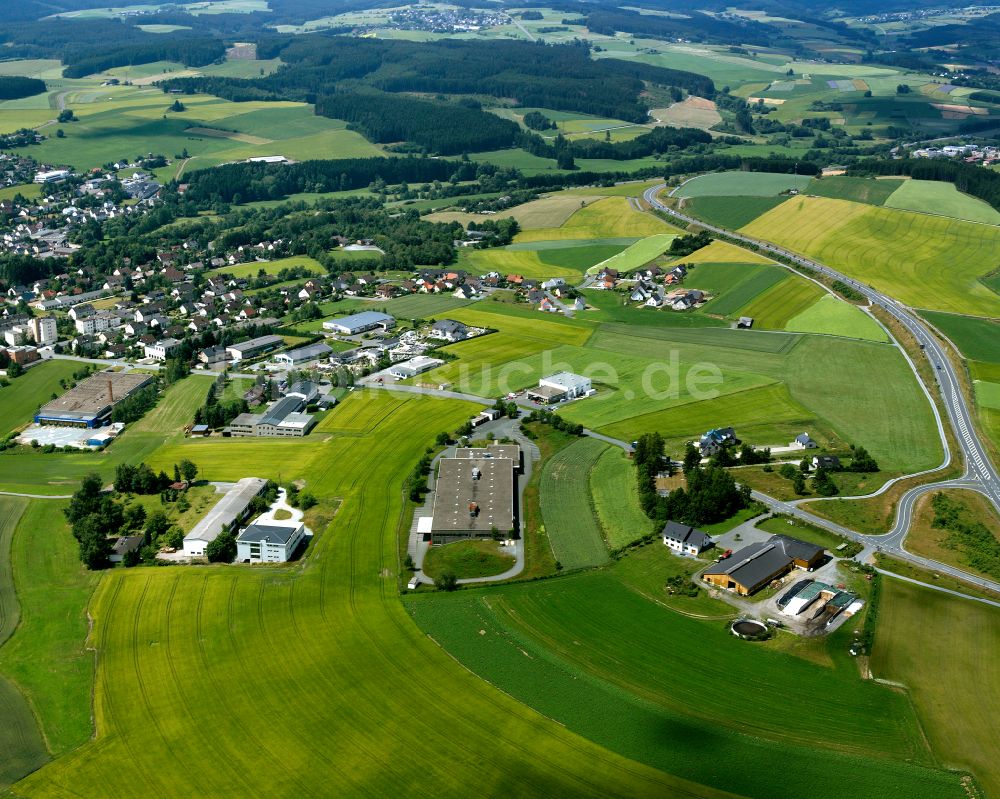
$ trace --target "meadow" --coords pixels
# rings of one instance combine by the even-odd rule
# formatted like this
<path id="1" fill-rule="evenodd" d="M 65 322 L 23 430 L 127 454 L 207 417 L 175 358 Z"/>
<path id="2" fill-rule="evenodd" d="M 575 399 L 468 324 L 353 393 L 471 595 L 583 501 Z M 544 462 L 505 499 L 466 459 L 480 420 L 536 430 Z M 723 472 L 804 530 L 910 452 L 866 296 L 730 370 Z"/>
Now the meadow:
<path id="1" fill-rule="evenodd" d="M 736 264 L 714 264 L 708 263 L 697 266 L 688 276 L 684 285 L 707 292 L 714 297 L 700 309 L 699 313 L 731 317 L 744 306 L 761 294 L 788 281 L 791 273 L 778 266 L 763 264 L 746 265 Z"/>
<path id="2" fill-rule="evenodd" d="M 634 271 L 664 254 L 672 241 L 677 237 L 673 234 L 655 234 L 639 241 L 622 251 L 603 261 L 593 268 L 614 269 L 621 273 Z"/>
<path id="3" fill-rule="evenodd" d="M 10 385 L 0 389 L 0 415 L 5 425 L 4 434 L 30 421 L 39 407 L 50 399 L 52 394 L 61 394 L 63 390 L 59 384 L 60 380 L 72 381 L 72 373 L 82 368 L 80 364 L 70 361 L 52 360 L 29 368 L 19 377 L 11 381 Z"/>
<path id="4" fill-rule="evenodd" d="M 664 233 L 679 233 L 680 231 L 652 215 L 636 210 L 627 197 L 610 197 L 586 203 L 586 197 L 579 200 L 580 207 L 558 226 L 525 229 L 515 237 L 515 243 L 568 239 L 593 239 L 611 237 L 644 237 Z"/>
<path id="5" fill-rule="evenodd" d="M 828 293 L 810 306 L 788 320 L 785 329 L 791 331 L 843 336 L 878 342 L 888 342 L 889 338 L 885 330 L 873 319 L 857 307 Z"/>
<path id="6" fill-rule="evenodd" d="M 788 283 L 782 282 L 759 294 L 738 309 L 741 315 L 752 317 L 754 321 L 754 326 L 774 330 L 784 330 L 792 318 L 806 311 L 827 294 L 822 287 L 810 281 L 797 279 Z"/>
<path id="7" fill-rule="evenodd" d="M 906 698 L 887 687 L 861 680 L 842 640 L 812 642 L 807 658 L 781 651 L 779 643 L 751 647 L 727 634 L 723 622 L 728 607 L 701 599 L 668 601 L 662 586 L 673 565 L 680 562 L 655 544 L 606 568 L 536 583 L 444 595 L 408 596 L 404 603 L 418 624 L 457 659 L 485 679 L 568 728 L 621 753 L 692 780 L 712 783 L 720 789 L 747 796 L 842 795 L 880 797 L 887 792 L 928 796 L 962 796 L 958 776 L 935 769 Z M 794 693 L 794 711 L 789 708 L 789 689 Z M 726 768 L 719 768 L 720 751 L 724 753 Z"/>
<path id="8" fill-rule="evenodd" d="M 954 566 L 970 574 L 978 575 L 987 579 L 993 579 L 993 575 L 973 565 L 971 558 L 973 551 L 970 547 L 952 540 L 950 529 L 933 526 L 937 515 L 931 503 L 937 493 L 928 493 L 920 497 L 915 506 L 912 524 L 906 535 L 905 544 L 907 551 L 926 558 Z M 987 498 L 975 491 L 951 489 L 939 493 L 953 501 L 953 508 L 957 513 L 960 521 L 967 524 L 982 524 L 1000 543 L 1000 515 Z M 964 537 L 959 534 L 955 537 L 960 540 Z"/>
<path id="9" fill-rule="evenodd" d="M 593 510 L 590 488 L 591 473 L 597 461 L 609 448 L 608 444 L 592 438 L 583 438 L 560 450 L 544 464 L 540 485 L 541 511 L 546 533 L 557 561 L 565 571 L 601 565 L 608 561 L 608 552 Z"/>
<path id="10" fill-rule="evenodd" d="M 742 248 L 714 238 L 711 243 L 689 255 L 681 257 L 679 261 L 687 264 L 716 263 L 751 264 L 774 263 L 771 259 L 747 249 Z"/>
<path id="11" fill-rule="evenodd" d="M 739 171 L 710 173 L 699 176 L 687 181 L 673 192 L 673 196 L 684 198 L 705 197 L 773 197 L 793 189 L 801 191 L 806 189 L 812 179 L 808 176 L 778 173 Z"/>
<path id="12" fill-rule="evenodd" d="M 742 228 L 743 233 L 771 241 L 819 260 L 855 278 L 866 282 L 914 307 L 987 316 L 1000 316 L 1000 297 L 981 283 L 980 279 L 992 265 L 992 255 L 1000 244 L 1000 228 L 939 217 L 824 198 L 795 197 Z"/>
<path id="13" fill-rule="evenodd" d="M 805 190 L 806 194 L 880 206 L 885 205 L 887 200 L 905 181 L 898 179 L 880 179 L 844 176 L 833 176 L 812 179 Z"/>
<path id="14" fill-rule="evenodd" d="M 497 575 L 511 568 L 515 561 L 513 556 L 498 550 L 498 543 L 491 540 L 469 540 L 455 542 L 440 546 L 431 547 L 424 557 L 421 570 L 428 576 L 434 579 L 445 573 L 450 573 L 461 579 Z"/>
<path id="15" fill-rule="evenodd" d="M 684 201 L 683 210 L 711 224 L 735 231 L 757 218 L 778 207 L 789 199 L 785 196 L 734 197 L 698 196 Z"/>
<path id="16" fill-rule="evenodd" d="M 996 757 L 996 742 L 1000 737 L 1000 663 L 993 657 L 983 657 L 983 652 L 995 652 L 1000 646 L 1000 612 L 995 608 L 887 578 L 883 582 L 879 619 L 871 665 L 874 676 L 904 683 L 934 751 L 945 767 L 972 770 L 988 796 L 1000 793 L 1000 765 Z"/>
<path id="17" fill-rule="evenodd" d="M 940 181 L 916 180 L 903 180 L 901 185 L 884 201 L 885 207 L 937 215 L 992 225 L 1000 225 L 1000 212 L 981 200 L 959 191 L 954 184 Z"/>
<path id="18" fill-rule="evenodd" d="M 233 265 L 227 265 L 210 271 L 214 274 L 225 274 L 238 278 L 255 276 L 262 271 L 267 274 L 276 275 L 281 269 L 294 267 L 304 269 L 310 274 L 317 275 L 325 274 L 326 270 L 314 259 L 308 256 L 293 256 L 269 261 L 257 261 Z"/>
<path id="19" fill-rule="evenodd" d="M 932 324 L 941 330 L 959 349 L 964 356 L 971 360 L 992 363 L 1000 363 L 1000 321 L 954 314 L 928 312 L 921 314 Z"/>
<path id="20" fill-rule="evenodd" d="M 608 545 L 612 549 L 631 543 L 654 529 L 655 525 L 642 511 L 639 502 L 635 470 L 630 459 L 618 447 L 609 447 L 597 458 L 590 475 L 590 490 L 596 514 Z"/>
<path id="21" fill-rule="evenodd" d="M 321 500 L 343 500 L 331 526 L 320 534 L 309 560 L 296 566 L 268 569 L 224 567 L 115 570 L 103 576 L 89 611 L 95 623 L 88 643 L 99 651 L 94 698 L 96 739 L 23 780 L 16 789 L 25 796 L 99 792 L 107 796 L 159 793 L 211 796 L 373 792 L 384 796 L 423 781 L 443 795 L 464 793 L 471 781 L 488 793 L 507 789 L 513 772 L 520 783 L 555 794 L 610 795 L 719 795 L 589 743 L 462 670 L 408 619 L 392 586 L 399 567 L 395 532 L 405 508 L 400 492 L 384 488 L 399 485 L 428 442 L 425 430 L 452 429 L 467 419 L 473 408 L 460 402 L 354 393 L 339 409 L 359 423 L 371 414 L 356 407 L 373 405 L 392 420 L 385 430 L 335 436 L 323 444 L 325 470 L 294 469 Z M 205 478 L 225 480 L 247 475 L 245 458 L 200 462 Z M 286 461 L 273 452 L 258 461 L 260 475 L 275 477 Z"/>

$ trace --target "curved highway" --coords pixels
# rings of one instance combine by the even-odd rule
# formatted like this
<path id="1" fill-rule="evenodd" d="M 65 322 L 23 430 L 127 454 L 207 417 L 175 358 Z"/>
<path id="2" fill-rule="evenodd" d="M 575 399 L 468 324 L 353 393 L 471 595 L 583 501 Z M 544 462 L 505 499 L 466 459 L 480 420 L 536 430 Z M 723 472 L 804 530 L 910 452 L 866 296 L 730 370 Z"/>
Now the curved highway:
<path id="1" fill-rule="evenodd" d="M 961 570 L 913 555 L 905 550 L 903 543 L 911 522 L 915 503 L 922 494 L 943 488 L 964 488 L 982 493 L 1000 511 L 1000 475 L 990 460 L 974 426 L 972 412 L 965 399 L 958 376 L 942 345 L 923 321 L 912 310 L 890 297 L 826 265 L 770 243 L 710 224 L 682 213 L 661 203 L 657 195 L 667 186 L 660 184 L 645 191 L 643 196 L 649 206 L 672 218 L 781 257 L 788 261 L 849 285 L 865 297 L 870 303 L 883 309 L 907 329 L 919 343 L 934 372 L 936 385 L 964 458 L 965 470 L 962 478 L 917 486 L 904 493 L 897 505 L 895 525 L 889 533 L 879 536 L 863 535 L 804 511 L 792 503 L 785 503 L 755 492 L 755 497 L 776 510 L 796 516 L 859 541 L 866 545 L 941 573 L 945 573 L 1000 592 L 1000 583 L 974 577 Z M 951 461 L 947 441 L 941 436 L 946 453 L 945 467 Z M 917 374 L 918 381 L 928 390 L 921 376 Z"/>

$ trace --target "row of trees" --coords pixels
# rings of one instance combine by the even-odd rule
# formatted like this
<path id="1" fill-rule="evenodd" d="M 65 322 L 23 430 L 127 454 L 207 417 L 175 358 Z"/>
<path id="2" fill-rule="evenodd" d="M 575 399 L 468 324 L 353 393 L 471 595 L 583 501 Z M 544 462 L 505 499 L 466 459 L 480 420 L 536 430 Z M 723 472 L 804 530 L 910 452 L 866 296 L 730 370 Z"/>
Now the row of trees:
<path id="1" fill-rule="evenodd" d="M 116 469 L 116 474 L 113 486 L 117 493 L 155 494 L 165 489 L 173 482 L 186 481 L 190 483 L 194 481 L 198 473 L 198 467 L 189 460 L 185 459 L 174 465 L 173 478 L 169 477 L 163 470 L 156 474 L 144 461 L 137 464 L 122 463 Z"/>
<path id="2" fill-rule="evenodd" d="M 953 183 L 958 190 L 979 198 L 996 208 L 1000 209 L 1000 173 L 961 161 L 946 159 L 903 158 L 894 160 L 866 160 L 858 163 L 847 170 L 848 174 L 861 176 L 882 175 L 902 175 L 921 180 L 931 180 Z"/>

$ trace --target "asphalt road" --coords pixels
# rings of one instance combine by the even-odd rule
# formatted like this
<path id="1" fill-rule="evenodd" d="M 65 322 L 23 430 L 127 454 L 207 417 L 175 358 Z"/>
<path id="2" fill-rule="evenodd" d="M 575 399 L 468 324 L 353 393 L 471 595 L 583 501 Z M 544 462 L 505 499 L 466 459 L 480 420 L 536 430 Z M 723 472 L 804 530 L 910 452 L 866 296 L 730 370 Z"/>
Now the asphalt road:
<path id="1" fill-rule="evenodd" d="M 935 386 L 927 386 L 918 373 L 917 377 L 926 391 L 937 389 L 958 442 L 965 465 L 963 478 L 918 486 L 905 493 L 897 506 L 896 521 L 893 531 L 881 536 L 865 536 L 798 509 L 793 503 L 783 503 L 765 495 L 755 493 L 756 498 L 768 505 L 849 537 L 883 552 L 927 568 L 1000 591 L 1000 583 L 971 576 L 960 569 L 918 557 L 906 551 L 903 545 L 912 520 L 914 504 L 921 495 L 938 489 L 959 487 L 977 491 L 985 496 L 1000 510 L 1000 475 L 990 460 L 974 426 L 971 409 L 965 399 L 958 376 L 942 345 L 916 313 L 896 300 L 821 263 L 770 243 L 706 223 L 668 207 L 656 199 L 664 184 L 647 189 L 643 197 L 651 207 L 673 218 L 702 228 L 783 258 L 793 263 L 849 285 L 864 296 L 872 305 L 880 307 L 905 327 L 918 341 L 935 374 Z"/>

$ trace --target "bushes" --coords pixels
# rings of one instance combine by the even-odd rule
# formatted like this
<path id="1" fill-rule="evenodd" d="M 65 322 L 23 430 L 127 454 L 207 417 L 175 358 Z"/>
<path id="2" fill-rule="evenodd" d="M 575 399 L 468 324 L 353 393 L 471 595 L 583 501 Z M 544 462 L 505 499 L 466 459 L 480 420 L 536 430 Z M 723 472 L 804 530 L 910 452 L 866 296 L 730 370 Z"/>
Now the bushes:
<path id="1" fill-rule="evenodd" d="M 933 497 L 931 503 L 935 516 L 931 526 L 949 532 L 944 544 L 950 548 L 962 551 L 971 567 L 994 577 L 1000 577 L 1000 544 L 992 531 L 981 522 L 968 519 L 969 508 L 964 504 L 938 492 Z"/>
<path id="2" fill-rule="evenodd" d="M 540 409 L 536 409 L 531 411 L 525 419 L 526 422 L 535 422 L 543 424 L 547 424 L 558 430 L 574 436 L 582 436 L 584 427 L 580 424 L 572 423 L 565 420 L 554 412 Z"/>

